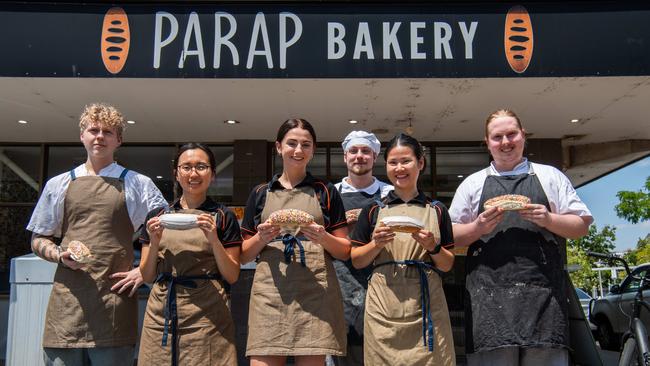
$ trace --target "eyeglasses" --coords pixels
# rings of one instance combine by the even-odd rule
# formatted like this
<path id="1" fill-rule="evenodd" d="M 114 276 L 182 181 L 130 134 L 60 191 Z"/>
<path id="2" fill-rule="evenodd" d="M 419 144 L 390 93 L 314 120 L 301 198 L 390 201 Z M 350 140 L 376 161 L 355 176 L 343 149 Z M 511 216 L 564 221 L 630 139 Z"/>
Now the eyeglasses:
<path id="1" fill-rule="evenodd" d="M 194 166 L 190 165 L 180 165 L 177 167 L 180 171 L 181 173 L 186 174 L 190 174 L 192 170 L 195 170 L 197 173 L 202 174 L 206 172 L 210 169 L 210 165 L 202 164 L 198 164 Z"/>

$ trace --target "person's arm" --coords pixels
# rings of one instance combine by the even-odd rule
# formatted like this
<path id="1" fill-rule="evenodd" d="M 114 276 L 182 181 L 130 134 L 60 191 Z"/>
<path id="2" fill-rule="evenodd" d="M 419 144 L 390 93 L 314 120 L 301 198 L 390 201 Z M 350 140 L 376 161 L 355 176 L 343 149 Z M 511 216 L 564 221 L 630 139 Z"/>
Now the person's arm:
<path id="1" fill-rule="evenodd" d="M 372 239 L 369 243 L 362 245 L 353 247 L 351 251 L 352 264 L 355 268 L 360 269 L 364 268 L 370 265 L 385 246 L 393 241 L 395 234 L 392 229 L 386 226 L 380 226 L 372 233 Z"/>
<path id="2" fill-rule="evenodd" d="M 455 259 L 455 255 L 449 250 L 443 247 L 438 253 L 430 256 L 432 258 L 435 265 L 438 269 L 444 272 L 448 272 L 452 269 Z"/>
<path id="3" fill-rule="evenodd" d="M 353 246 L 351 250 L 351 257 L 353 266 L 358 269 L 364 268 L 371 264 L 386 244 L 391 243 L 395 237 L 395 233 L 387 226 L 380 226 L 375 228 L 378 209 L 377 204 L 372 204 L 363 208 L 358 217 L 358 220 L 353 231 L 350 236 Z"/>
<path id="4" fill-rule="evenodd" d="M 44 236 L 33 232 L 31 240 L 31 247 L 34 254 L 47 261 L 57 263 L 61 263 L 70 269 L 77 270 L 85 266 L 84 264 L 74 261 L 71 257 L 69 251 L 61 251 L 61 249 L 53 240 L 53 236 Z"/>
<path id="5" fill-rule="evenodd" d="M 258 255 L 265 246 L 272 240 L 280 234 L 280 227 L 265 222 L 257 226 L 257 232 L 253 235 L 246 232 L 243 233 L 244 241 L 243 239 L 240 259 L 242 263 L 247 263 L 255 260 Z"/>
<path id="6" fill-rule="evenodd" d="M 156 275 L 159 246 L 164 228 L 161 224 L 159 216 L 155 216 L 147 221 L 146 228 L 147 236 L 142 243 L 142 249 L 140 265 L 138 267 L 144 281 L 151 284 L 155 279 Z"/>
<path id="7" fill-rule="evenodd" d="M 147 213 L 144 220 L 145 224 L 140 227 L 138 234 L 140 243 L 142 244 L 140 266 L 127 271 L 112 273 L 109 277 L 113 279 L 120 279 L 110 289 L 119 294 L 129 290 L 129 297 L 133 296 L 141 285 L 146 282 L 150 283 L 155 280 L 156 272 L 158 245 L 163 228 L 160 224 L 158 216 L 163 213 L 166 206 L 160 207 Z"/>
<path id="8" fill-rule="evenodd" d="M 330 234 L 323 226 L 313 223 L 311 225 L 301 228 L 301 232 L 311 241 L 319 244 L 336 259 L 342 260 L 346 260 L 350 258 L 350 240 L 347 238 L 348 230 L 347 226 L 343 226 L 333 230 Z"/>
<path id="9" fill-rule="evenodd" d="M 259 224 L 261 213 L 263 207 L 258 207 L 258 201 L 262 200 L 265 193 L 265 185 L 261 185 L 252 190 L 248 198 L 242 222 L 241 229 L 243 239 L 240 258 L 241 263 L 247 263 L 253 261 L 267 244 L 280 234 L 280 227 L 265 222 Z"/>
<path id="10" fill-rule="evenodd" d="M 215 220 L 215 215 L 211 215 L 206 213 L 198 216 L 197 220 L 198 226 L 203 232 L 211 245 L 214 257 L 221 275 L 227 282 L 231 284 L 237 281 L 240 270 L 240 264 L 239 260 L 240 254 L 240 250 L 239 246 L 226 248 L 219 237 L 218 228 L 218 224 Z"/>
<path id="11" fill-rule="evenodd" d="M 350 250 L 351 246 L 350 241 L 347 236 L 348 232 L 347 221 L 345 215 L 345 211 L 341 197 L 338 191 L 332 183 L 320 183 L 315 187 L 318 187 L 320 195 L 320 203 L 323 208 L 323 213 L 326 218 L 325 226 L 314 223 L 306 227 L 301 228 L 301 232 L 311 241 L 320 244 L 329 253 L 335 258 L 341 260 L 348 260 L 350 257 Z"/>
<path id="12" fill-rule="evenodd" d="M 589 227 L 593 221 L 591 214 L 586 206 L 581 200 L 577 194 L 570 181 L 564 174 L 555 168 L 550 168 L 551 170 L 543 175 L 539 175 L 540 181 L 550 202 L 551 212 L 544 205 L 536 204 L 527 205 L 525 210 L 519 211 L 523 219 L 530 221 L 541 227 L 543 227 L 555 234 L 564 238 L 575 239 L 587 235 Z"/>
<path id="13" fill-rule="evenodd" d="M 492 232 L 503 219 L 504 212 L 501 208 L 493 207 L 478 215 L 476 219 L 469 223 L 457 223 L 453 224 L 453 236 L 455 241 L 455 245 L 460 246 L 468 246 L 475 242 L 482 236 Z"/>
<path id="14" fill-rule="evenodd" d="M 545 205 L 537 204 L 528 204 L 524 210 L 518 211 L 522 218 L 542 227 L 559 236 L 570 239 L 577 239 L 587 234 L 590 225 L 593 220 L 592 216 L 580 216 L 573 214 L 557 214 L 548 211 Z"/>
<path id="15" fill-rule="evenodd" d="M 436 242 L 434 236 L 431 232 L 425 230 L 412 234 L 415 240 L 419 242 L 428 252 L 436 267 L 443 272 L 447 272 L 452 269 L 456 255 L 451 250 L 455 246 L 452 225 L 450 215 L 445 205 L 437 201 L 433 206 L 438 219 L 438 224 L 440 236 L 439 242 Z"/>

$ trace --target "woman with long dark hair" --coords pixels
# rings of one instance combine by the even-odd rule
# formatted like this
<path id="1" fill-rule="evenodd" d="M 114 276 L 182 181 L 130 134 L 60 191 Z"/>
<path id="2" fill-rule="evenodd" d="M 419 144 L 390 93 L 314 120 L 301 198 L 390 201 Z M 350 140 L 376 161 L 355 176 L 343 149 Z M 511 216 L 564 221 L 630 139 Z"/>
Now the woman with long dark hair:
<path id="1" fill-rule="evenodd" d="M 214 155 L 208 146 L 198 143 L 189 143 L 180 147 L 174 161 L 173 173 L 177 189 L 181 194 L 177 201 L 170 206 L 171 212 L 163 210 L 154 210 L 149 213 L 146 226 L 141 232 L 142 258 L 140 268 L 145 282 L 154 282 L 147 304 L 140 343 L 138 363 L 144 365 L 235 365 L 237 361 L 234 324 L 228 307 L 224 281 L 231 284 L 237 280 L 240 268 L 241 237 L 238 223 L 234 213 L 223 205 L 213 201 L 207 196 L 208 188 L 216 176 Z M 178 222 L 174 222 L 167 214 L 172 213 L 195 215 L 175 216 Z"/>
<path id="2" fill-rule="evenodd" d="M 343 260 L 349 259 L 350 246 L 344 209 L 339 193 L 332 184 L 313 177 L 307 170 L 308 163 L 313 158 L 316 145 L 316 135 L 310 123 L 303 119 L 290 119 L 283 123 L 278 132 L 275 148 L 283 163 L 283 171 L 269 182 L 259 186 L 251 192 L 245 211 L 242 227 L 244 240 L 242 248 L 242 263 L 258 259 L 251 294 L 249 313 L 247 352 L 253 366 L 268 365 L 285 365 L 287 356 L 293 356 L 297 365 L 324 365 L 325 355 L 343 355 L 346 348 L 346 333 L 340 289 L 332 262 L 332 257 Z M 281 228 L 268 220 L 273 212 L 283 209 L 293 209 L 300 210 L 313 217 L 313 222 L 300 228 L 298 233 L 286 233 L 280 237 Z"/>
<path id="3" fill-rule="evenodd" d="M 390 141 L 385 152 L 387 175 L 394 188 L 385 198 L 364 208 L 359 215 L 357 224 L 351 236 L 353 246 L 351 255 L 353 265 L 358 269 L 374 264 L 374 271 L 370 279 L 366 299 L 364 323 L 364 360 L 366 365 L 455 365 L 455 355 L 449 315 L 439 271 L 446 272 L 452 268 L 454 260 L 451 222 L 445 206 L 440 202 L 429 199 L 417 187 L 419 175 L 425 165 L 424 151 L 420 143 L 414 138 L 405 134 L 399 134 Z"/>

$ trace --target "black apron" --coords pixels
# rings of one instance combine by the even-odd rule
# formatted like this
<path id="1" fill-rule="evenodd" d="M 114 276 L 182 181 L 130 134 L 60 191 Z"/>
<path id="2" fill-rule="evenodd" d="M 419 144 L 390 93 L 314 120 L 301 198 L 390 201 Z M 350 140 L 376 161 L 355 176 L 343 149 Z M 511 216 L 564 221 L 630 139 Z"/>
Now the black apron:
<path id="1" fill-rule="evenodd" d="M 355 269 L 352 265 L 351 260 L 344 261 L 334 260 L 334 265 L 341 289 L 344 306 L 344 313 L 349 332 L 348 343 L 353 344 L 362 345 L 363 341 L 362 337 L 363 331 L 363 317 L 366 292 L 368 285 L 368 279 L 372 273 L 372 265 L 363 269 Z M 362 191 L 341 193 L 341 196 L 345 211 L 353 210 L 362 208 L 381 198 L 381 186 L 375 193 L 371 194 Z M 350 233 L 355 225 L 354 224 L 348 225 Z"/>
<path id="2" fill-rule="evenodd" d="M 506 212 L 502 222 L 489 234 L 482 237 L 471 245 L 467 254 L 467 294 L 466 299 L 467 347 L 468 353 L 486 351 L 507 346 L 568 348 L 568 309 L 563 261 L 559 248 L 560 239 L 547 230 L 521 218 L 517 211 Z M 528 173 L 510 176 L 494 176 L 488 171 L 479 204 L 479 215 L 483 210 L 483 203 L 490 198 L 505 194 L 519 194 L 529 197 L 532 203 L 544 204 L 550 212 L 549 202 L 537 177 L 530 164 Z"/>

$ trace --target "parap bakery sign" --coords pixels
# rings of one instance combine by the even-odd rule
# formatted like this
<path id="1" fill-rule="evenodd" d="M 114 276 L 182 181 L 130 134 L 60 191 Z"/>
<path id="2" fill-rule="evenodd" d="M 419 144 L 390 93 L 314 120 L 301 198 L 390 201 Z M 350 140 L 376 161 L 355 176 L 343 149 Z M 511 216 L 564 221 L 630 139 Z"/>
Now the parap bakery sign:
<path id="1" fill-rule="evenodd" d="M 0 39 L 2 49 L 12 49 L 11 57 L 0 58 L 0 74 L 7 76 L 194 78 L 430 78 L 648 75 L 650 67 L 650 11 L 648 6 L 622 2 L 596 3 L 564 3 L 560 11 L 554 3 L 509 4 L 389 4 L 373 5 L 342 3 L 290 4 L 239 4 L 235 5 L 175 4 L 109 6 L 44 4 L 37 7 L 18 4 L 0 5 L 0 29 L 17 35 Z"/>

